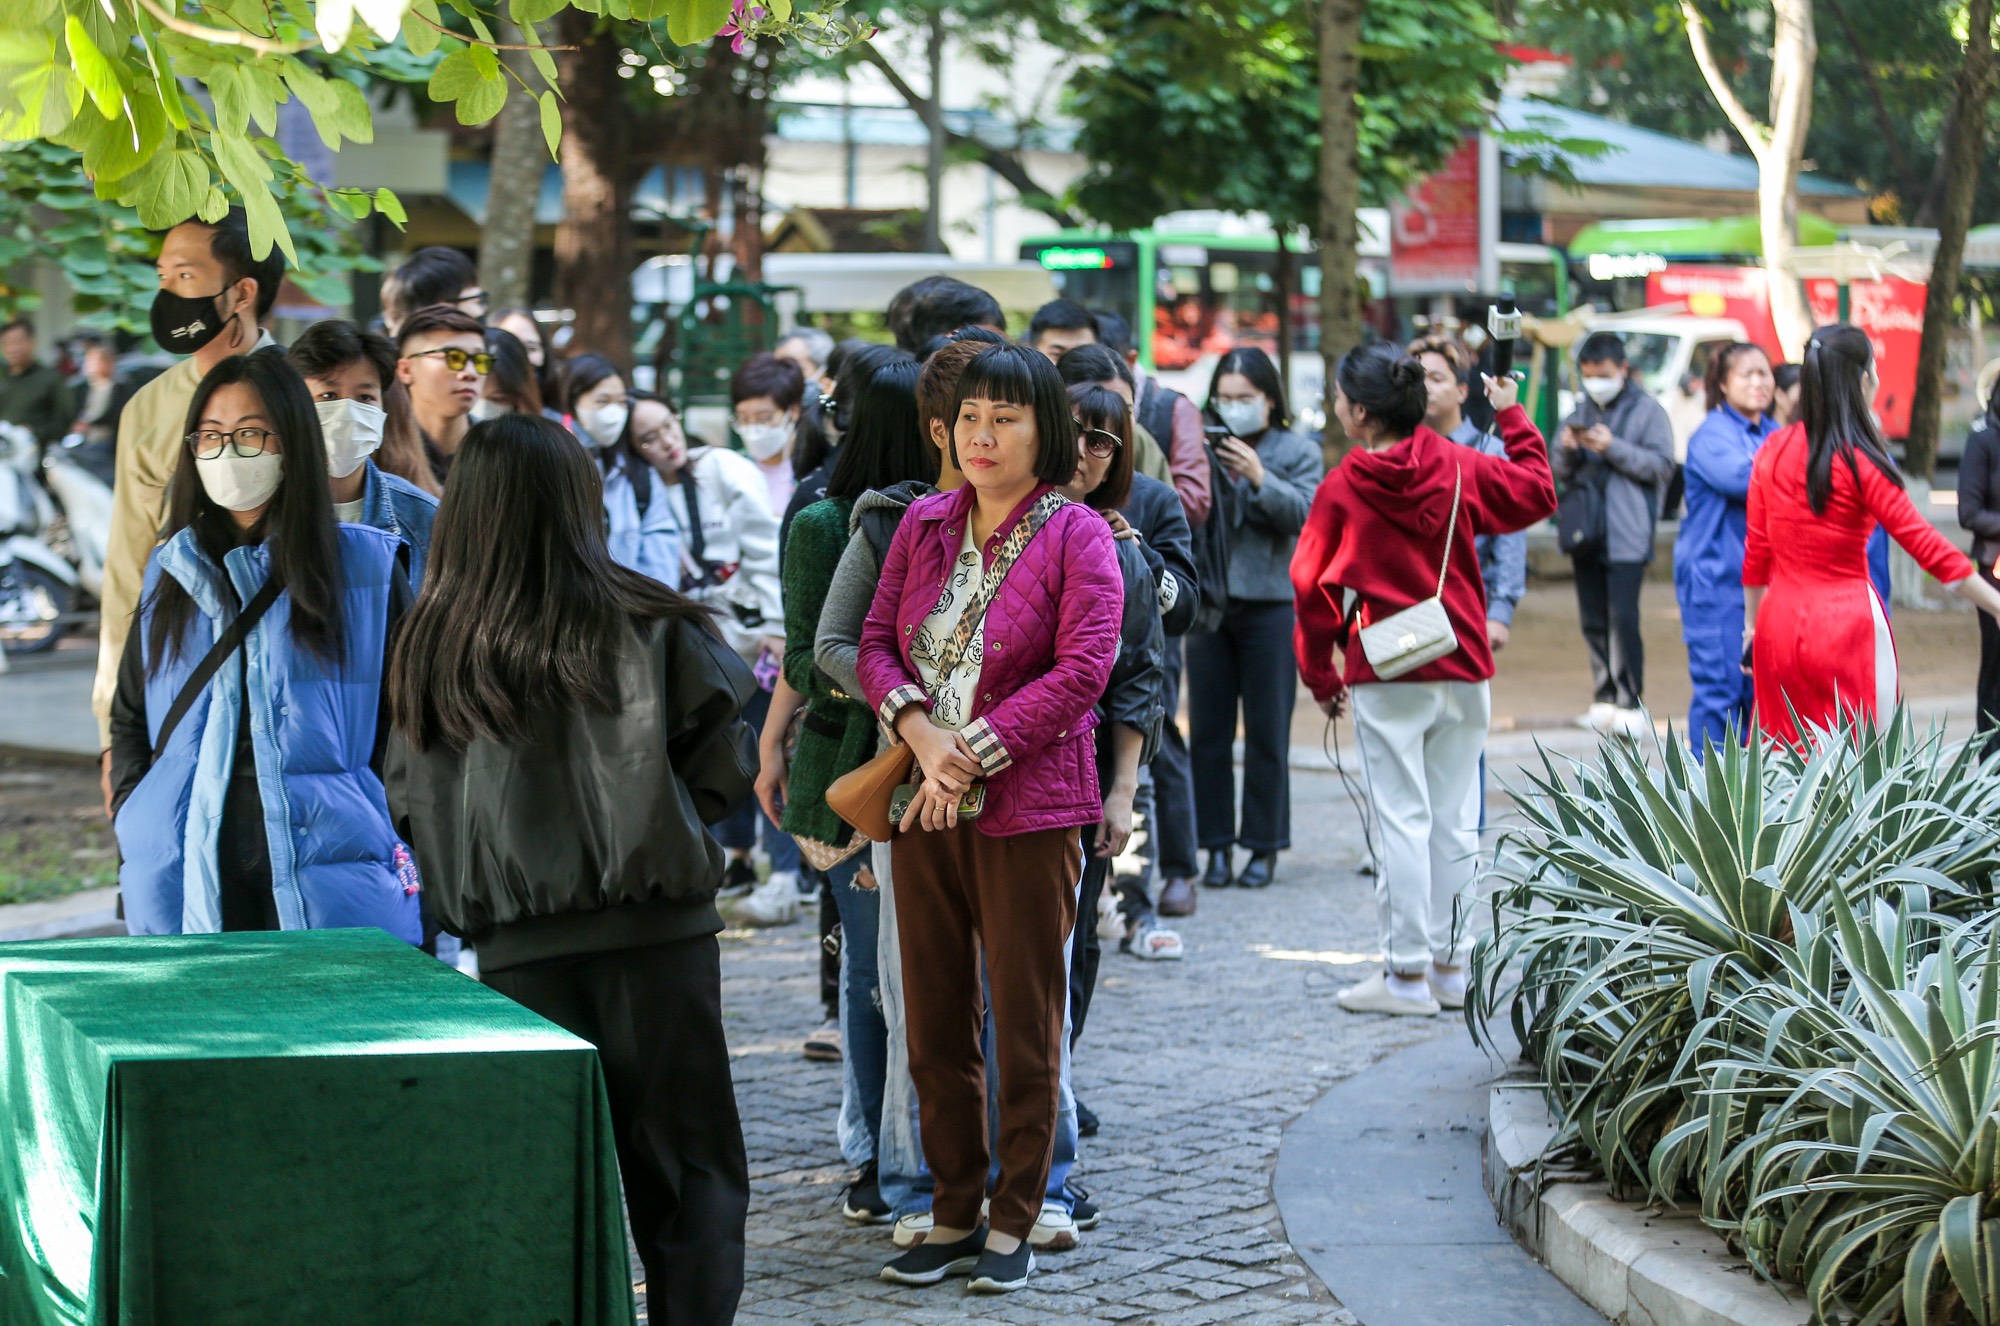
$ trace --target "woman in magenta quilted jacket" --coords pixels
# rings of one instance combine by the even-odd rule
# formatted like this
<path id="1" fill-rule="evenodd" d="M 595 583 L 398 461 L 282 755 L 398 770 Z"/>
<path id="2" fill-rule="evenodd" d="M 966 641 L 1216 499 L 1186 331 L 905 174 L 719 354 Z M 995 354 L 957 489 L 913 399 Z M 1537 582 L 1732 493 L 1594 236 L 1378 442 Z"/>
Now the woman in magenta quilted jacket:
<path id="1" fill-rule="evenodd" d="M 912 747 L 920 785 L 892 846 L 911 1067 L 919 1101 L 923 1151 L 935 1179 L 934 1228 L 924 1242 L 882 1268 L 885 1280 L 921 1286 L 968 1273 L 976 1291 L 1004 1292 L 1024 1285 L 1034 1264 L 1026 1239 L 1041 1209 L 1054 1139 L 1067 984 L 1064 967 L 1082 866 L 1079 829 L 1103 817 L 1092 731 L 1115 657 L 1123 608 L 1123 584 L 1111 531 L 1101 516 L 1056 491 L 1076 470 L 1077 440 L 1067 393 L 1050 361 L 1018 346 L 994 346 L 969 363 L 959 383 L 952 451 L 967 486 L 913 503 L 893 538 L 860 642 L 859 681 L 891 737 Z M 982 956 L 992 997 L 999 1092 L 999 1182 L 991 1198 L 990 1229 L 979 1219 L 988 1173 L 985 1067 L 980 1048 Z"/>

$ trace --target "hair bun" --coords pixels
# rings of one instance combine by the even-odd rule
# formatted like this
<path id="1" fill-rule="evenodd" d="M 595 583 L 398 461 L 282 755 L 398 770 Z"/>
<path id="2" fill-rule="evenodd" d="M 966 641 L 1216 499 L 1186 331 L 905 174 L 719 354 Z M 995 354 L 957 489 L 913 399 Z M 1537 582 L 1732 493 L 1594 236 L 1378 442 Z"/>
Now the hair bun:
<path id="1" fill-rule="evenodd" d="M 1397 360 L 1391 367 L 1391 379 L 1397 386 L 1414 386 L 1423 384 L 1425 375 L 1422 365 L 1413 357 L 1406 356 Z"/>

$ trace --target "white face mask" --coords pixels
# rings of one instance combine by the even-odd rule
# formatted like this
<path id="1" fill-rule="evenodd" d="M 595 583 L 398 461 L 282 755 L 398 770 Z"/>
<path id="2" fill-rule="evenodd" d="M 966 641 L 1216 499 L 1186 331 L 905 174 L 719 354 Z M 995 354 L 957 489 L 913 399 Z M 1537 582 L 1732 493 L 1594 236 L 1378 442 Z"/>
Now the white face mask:
<path id="1" fill-rule="evenodd" d="M 617 403 L 586 412 L 579 419 L 589 440 L 600 449 L 610 447 L 617 442 L 625 427 L 629 414 L 629 406 L 624 403 Z"/>
<path id="2" fill-rule="evenodd" d="M 760 462 L 768 460 L 782 452 L 792 437 L 792 426 L 789 421 L 767 425 L 737 425 L 737 432 L 751 458 Z"/>
<path id="3" fill-rule="evenodd" d="M 216 457 L 195 460 L 198 478 L 207 494 L 217 505 L 234 512 L 250 511 L 268 503 L 282 477 L 282 455 L 268 451 L 249 457 L 237 456 L 227 447 Z"/>
<path id="4" fill-rule="evenodd" d="M 1240 438 L 1251 436 L 1266 429 L 1268 420 L 1268 403 L 1261 398 L 1253 401 L 1218 401 L 1215 406 L 1218 416 L 1231 433 Z"/>
<path id="5" fill-rule="evenodd" d="M 1618 396 L 1625 386 L 1626 380 L 1622 375 L 1613 377 L 1583 377 L 1581 381 L 1584 391 L 1599 406 L 1607 405 Z"/>
<path id="6" fill-rule="evenodd" d="M 496 399 L 482 396 L 475 401 L 469 413 L 469 418 L 476 423 L 499 417 L 508 412 L 508 407 Z"/>
<path id="7" fill-rule="evenodd" d="M 378 406 L 350 398 L 315 402 L 327 453 L 329 476 L 338 479 L 349 477 L 380 447 L 387 413 Z"/>

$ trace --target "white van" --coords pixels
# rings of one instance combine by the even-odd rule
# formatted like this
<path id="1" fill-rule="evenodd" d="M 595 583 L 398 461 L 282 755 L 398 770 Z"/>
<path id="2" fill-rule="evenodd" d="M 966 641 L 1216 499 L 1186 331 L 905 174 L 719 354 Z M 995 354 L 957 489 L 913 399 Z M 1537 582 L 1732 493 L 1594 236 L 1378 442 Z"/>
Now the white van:
<path id="1" fill-rule="evenodd" d="M 1688 439 L 1707 414 L 1702 380 L 1713 354 L 1724 345 L 1749 339 L 1746 328 L 1736 319 L 1695 316 L 1666 309 L 1651 309 L 1622 314 L 1597 314 L 1584 323 L 1588 332 L 1611 331 L 1621 336 L 1632 372 L 1666 409 L 1673 427 L 1676 460 L 1684 462 Z M 1564 419 L 1574 410 L 1574 392 L 1565 391 L 1560 402 Z"/>

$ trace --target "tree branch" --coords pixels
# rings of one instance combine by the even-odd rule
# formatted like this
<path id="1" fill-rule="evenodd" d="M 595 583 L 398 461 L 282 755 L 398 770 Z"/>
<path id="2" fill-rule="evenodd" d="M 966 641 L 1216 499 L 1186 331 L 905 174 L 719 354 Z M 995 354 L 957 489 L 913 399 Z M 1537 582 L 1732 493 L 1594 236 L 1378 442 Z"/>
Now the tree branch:
<path id="1" fill-rule="evenodd" d="M 1055 194 L 1039 185 L 1016 156 L 972 137 L 947 129 L 945 135 L 947 146 L 976 153 L 980 161 L 1015 189 L 1023 204 L 1044 213 L 1060 226 L 1070 228 L 1079 225 L 1079 217 L 1056 201 Z M 859 45 L 861 57 L 883 74 L 893 90 L 921 117 L 927 120 L 931 112 L 929 99 L 921 95 L 893 66 L 871 41 Z"/>
<path id="2" fill-rule="evenodd" d="M 1715 59 L 1709 44 L 1705 20 L 1690 0 L 1678 0 L 1694 58 L 1713 95 L 1726 116 L 1756 157 L 1761 158 L 1769 144 L 1769 132 L 1750 113 L 1735 92 Z"/>
<path id="3" fill-rule="evenodd" d="M 161 8 L 154 0 L 133 0 L 165 28 L 178 34 L 212 44 L 247 49 L 262 55 L 278 55 L 293 54 L 319 45 L 316 38 L 293 42 L 286 42 L 238 31 L 210 27 L 195 23 Z"/>

